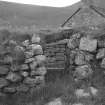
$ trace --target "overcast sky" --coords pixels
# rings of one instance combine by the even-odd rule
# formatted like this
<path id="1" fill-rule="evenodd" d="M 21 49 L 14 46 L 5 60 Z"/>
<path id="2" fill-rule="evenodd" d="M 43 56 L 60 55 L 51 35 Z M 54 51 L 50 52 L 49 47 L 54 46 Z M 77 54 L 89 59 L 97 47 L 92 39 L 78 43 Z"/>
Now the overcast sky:
<path id="1" fill-rule="evenodd" d="M 19 3 L 28 4 L 33 4 L 37 5 L 46 6 L 58 7 L 62 7 L 71 5 L 81 0 L 0 0 L 2 1 L 6 1 Z"/>

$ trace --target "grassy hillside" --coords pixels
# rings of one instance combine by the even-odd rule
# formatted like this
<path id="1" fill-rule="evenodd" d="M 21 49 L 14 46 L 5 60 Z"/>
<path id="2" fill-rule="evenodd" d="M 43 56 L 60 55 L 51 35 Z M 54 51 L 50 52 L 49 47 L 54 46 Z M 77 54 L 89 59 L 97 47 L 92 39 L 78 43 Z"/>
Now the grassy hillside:
<path id="1" fill-rule="evenodd" d="M 40 6 L 28 5 L 6 2 L 0 1 L 0 25 L 13 24 L 11 25 L 23 26 L 21 25 L 25 26 L 36 25 L 38 27 L 44 27 L 48 26 L 55 27 L 55 26 L 57 27 L 61 25 L 70 15 L 72 15 L 73 12 L 76 11 L 77 8 L 81 5 L 83 4 L 80 2 L 69 7 L 58 8 L 52 7 L 46 7 Z"/>

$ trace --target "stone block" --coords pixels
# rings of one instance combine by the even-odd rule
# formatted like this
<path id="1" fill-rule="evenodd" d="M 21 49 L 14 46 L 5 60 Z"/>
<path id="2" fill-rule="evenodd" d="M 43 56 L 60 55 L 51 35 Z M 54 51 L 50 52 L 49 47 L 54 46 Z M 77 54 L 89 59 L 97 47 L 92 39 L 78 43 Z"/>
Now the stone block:
<path id="1" fill-rule="evenodd" d="M 11 93 L 11 94 L 16 92 L 16 87 L 12 87 L 8 86 L 8 87 L 3 88 L 3 92 L 6 93 Z"/>
<path id="2" fill-rule="evenodd" d="M 97 54 L 96 55 L 96 59 L 101 59 L 105 57 L 105 48 L 100 48 L 102 49 L 99 49 Z"/>
<path id="3" fill-rule="evenodd" d="M 35 58 L 38 64 L 45 63 L 46 61 L 46 56 L 44 55 L 37 55 L 39 56 L 35 56 Z"/>
<path id="4" fill-rule="evenodd" d="M 36 70 L 37 65 L 38 65 L 37 61 L 33 61 L 33 62 L 29 64 L 31 70 Z"/>
<path id="5" fill-rule="evenodd" d="M 10 71 L 6 77 L 6 79 L 12 82 L 19 82 L 23 79 L 22 78 L 19 74 L 11 72 Z"/>
<path id="6" fill-rule="evenodd" d="M 29 70 L 29 66 L 26 64 L 22 64 L 21 66 L 20 64 L 20 69 L 21 71 L 25 71 Z"/>
<path id="7" fill-rule="evenodd" d="M 92 52 L 96 51 L 97 47 L 97 40 L 95 39 L 91 39 L 87 37 L 82 37 L 80 41 L 79 49 L 82 50 Z"/>
<path id="8" fill-rule="evenodd" d="M 6 67 L 2 66 L 0 66 L 0 75 L 6 75 L 9 71 L 10 70 Z"/>
<path id="9" fill-rule="evenodd" d="M 45 75 L 47 72 L 46 68 L 43 66 L 44 67 L 40 67 L 33 71 L 31 71 L 31 76 L 40 75 Z"/>
<path id="10" fill-rule="evenodd" d="M 35 54 L 31 51 L 26 51 L 25 53 L 24 51 L 25 57 L 25 58 L 29 59 L 27 58 L 32 58 L 34 55 Z"/>
<path id="11" fill-rule="evenodd" d="M 82 65 L 84 66 L 79 66 L 75 69 L 74 76 L 77 80 L 79 80 L 87 78 L 87 79 L 92 75 L 93 71 L 90 65 Z"/>
<path id="12" fill-rule="evenodd" d="M 19 92 L 28 92 L 29 88 L 27 85 L 23 84 L 22 84 L 18 86 L 17 85 L 16 90 Z"/>
<path id="13" fill-rule="evenodd" d="M 40 39 L 41 40 L 39 36 L 35 34 L 32 36 L 31 42 L 34 43 L 40 43 Z"/>
<path id="14" fill-rule="evenodd" d="M 34 59 L 36 58 L 28 58 L 30 59 L 25 59 L 25 62 L 23 63 L 27 64 L 31 63 L 36 60 Z"/>

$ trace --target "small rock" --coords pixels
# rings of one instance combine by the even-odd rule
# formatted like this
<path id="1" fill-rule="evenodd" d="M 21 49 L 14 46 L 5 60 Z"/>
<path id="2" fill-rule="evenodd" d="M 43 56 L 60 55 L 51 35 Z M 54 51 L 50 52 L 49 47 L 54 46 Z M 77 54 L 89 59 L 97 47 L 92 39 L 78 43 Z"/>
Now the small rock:
<path id="1" fill-rule="evenodd" d="M 74 73 L 74 77 L 76 77 L 78 79 L 82 79 L 87 78 L 91 76 L 93 72 L 90 66 L 91 65 L 84 65 L 82 66 L 78 66 L 75 71 Z"/>
<path id="2" fill-rule="evenodd" d="M 29 70 L 29 68 L 27 64 L 23 64 L 20 66 L 20 70 L 24 71 L 25 70 Z"/>
<path id="3" fill-rule="evenodd" d="M 22 42 L 22 45 L 25 47 L 29 46 L 29 40 L 24 40 L 26 41 Z"/>
<path id="4" fill-rule="evenodd" d="M 33 78 L 32 77 L 28 77 L 24 79 L 23 83 L 27 85 L 32 86 L 32 87 L 37 85 L 37 84 L 45 82 L 44 81 L 44 76 L 37 76 Z"/>
<path id="5" fill-rule="evenodd" d="M 18 82 L 22 80 L 22 78 L 19 74 L 11 72 L 7 75 L 6 79 L 12 82 Z"/>
<path id="6" fill-rule="evenodd" d="M 38 64 L 42 64 L 42 63 L 46 62 L 46 56 L 44 55 L 39 55 L 35 57 Z"/>
<path id="7" fill-rule="evenodd" d="M 86 64 L 85 57 L 83 53 L 77 53 L 77 55 L 75 57 L 75 64 L 79 65 L 83 65 Z"/>
<path id="8" fill-rule="evenodd" d="M 89 61 L 88 62 L 94 59 L 94 56 L 91 54 L 90 53 L 86 53 L 85 56 L 85 61 Z"/>
<path id="9" fill-rule="evenodd" d="M 28 92 L 29 88 L 29 87 L 23 84 L 22 84 L 15 89 L 19 92 Z"/>
<path id="10" fill-rule="evenodd" d="M 34 55 L 35 54 L 31 51 L 27 51 L 26 53 L 25 51 L 25 56 L 28 60 L 28 58 L 32 58 Z"/>
<path id="11" fill-rule="evenodd" d="M 93 96 L 97 96 L 98 90 L 96 88 L 92 87 L 90 87 L 90 91 Z"/>
<path id="12" fill-rule="evenodd" d="M 97 40 L 95 39 L 91 39 L 87 37 L 82 37 L 80 41 L 79 49 L 80 48 L 82 50 L 93 52 L 96 51 L 97 45 Z"/>
<path id="13" fill-rule="evenodd" d="M 85 97 L 86 98 L 90 96 L 90 93 L 89 92 L 85 92 L 85 90 L 83 89 L 77 89 L 75 92 L 75 94 L 77 98 L 81 98 Z"/>
<path id="14" fill-rule="evenodd" d="M 103 58 L 101 63 L 101 67 L 104 68 L 105 68 L 105 58 Z"/>
<path id="15" fill-rule="evenodd" d="M 20 72 L 21 76 L 26 77 L 28 77 L 29 73 L 25 71 L 22 71 Z"/>
<path id="16" fill-rule="evenodd" d="M 25 59 L 25 64 L 27 64 L 31 63 L 36 59 L 34 58 L 28 58 L 30 59 Z"/>
<path id="17" fill-rule="evenodd" d="M 31 47 L 32 45 L 32 51 L 34 55 L 42 55 L 43 54 L 43 50 L 41 45 L 32 44 Z"/>
<path id="18" fill-rule="evenodd" d="M 45 83 L 45 79 L 44 76 L 36 76 L 36 84 L 44 84 Z"/>
<path id="19" fill-rule="evenodd" d="M 15 72 L 20 70 L 20 65 L 14 64 L 12 64 L 11 67 L 11 71 Z"/>
<path id="20" fill-rule="evenodd" d="M 45 75 L 47 72 L 46 68 L 43 66 L 44 67 L 40 67 L 33 71 L 31 71 L 31 76 L 38 75 Z"/>
<path id="21" fill-rule="evenodd" d="M 0 75 L 6 75 L 9 71 L 9 69 L 3 66 L 0 66 Z"/>
<path id="22" fill-rule="evenodd" d="M 100 48 L 96 56 L 96 59 L 101 59 L 105 57 L 105 48 L 102 48 L 101 50 Z"/>
<path id="23" fill-rule="evenodd" d="M 30 69 L 32 70 L 36 70 L 37 65 L 38 65 L 36 61 L 32 61 L 34 62 L 30 63 Z"/>
<path id="24" fill-rule="evenodd" d="M 5 56 L 4 59 L 4 63 L 7 64 L 12 64 L 13 60 L 14 59 L 10 56 Z"/>
<path id="25" fill-rule="evenodd" d="M 75 39 L 71 38 L 72 39 L 69 39 L 67 44 L 68 48 L 73 49 L 78 47 L 79 45 L 79 39 Z"/>
<path id="26" fill-rule="evenodd" d="M 31 42 L 34 43 L 40 43 L 40 37 L 38 35 L 34 34 L 32 37 Z"/>
<path id="27" fill-rule="evenodd" d="M 26 77 L 23 82 L 25 84 L 31 86 L 36 86 L 36 78 Z"/>
<path id="28" fill-rule="evenodd" d="M 16 91 L 16 87 L 5 87 L 3 90 L 4 93 L 15 93 Z"/>
<path id="29" fill-rule="evenodd" d="M 69 39 L 67 44 L 68 48 L 73 49 L 79 47 L 79 45 L 80 39 L 78 39 L 82 36 L 81 35 L 77 33 L 78 34 L 71 35 L 73 36 Z"/>
<path id="30" fill-rule="evenodd" d="M 3 78 L 0 78 L 0 88 L 7 86 L 9 84 L 7 80 Z"/>
<path id="31" fill-rule="evenodd" d="M 46 104 L 47 105 L 63 105 L 61 98 L 56 98 L 58 99 L 55 99 L 52 101 Z"/>

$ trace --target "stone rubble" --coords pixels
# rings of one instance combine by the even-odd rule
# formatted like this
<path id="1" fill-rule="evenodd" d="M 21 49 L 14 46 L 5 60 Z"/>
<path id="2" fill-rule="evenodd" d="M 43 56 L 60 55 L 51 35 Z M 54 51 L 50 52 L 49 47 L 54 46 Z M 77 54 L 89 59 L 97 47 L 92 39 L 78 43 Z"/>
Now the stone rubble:
<path id="1" fill-rule="evenodd" d="M 44 77 L 47 72 L 47 70 L 45 66 L 46 58 L 43 52 L 43 49 L 41 45 L 40 44 L 40 37 L 34 34 L 32 37 L 31 42 L 30 40 L 26 40 L 22 42 L 19 44 L 17 44 L 17 42 L 13 40 L 10 40 L 8 43 L 7 49 L 8 53 L 4 53 L 5 51 L 4 47 L 2 51 L 2 54 L 0 51 L 0 55 L 1 53 L 3 57 L 1 59 L 0 57 L 0 61 L 2 62 L 0 65 L 0 93 L 4 94 L 8 94 L 9 93 L 13 94 L 17 92 L 28 92 L 30 89 L 31 88 L 41 85 L 41 84 L 44 85 L 45 81 L 45 77 Z"/>

